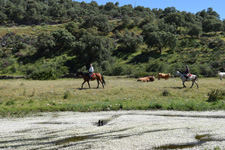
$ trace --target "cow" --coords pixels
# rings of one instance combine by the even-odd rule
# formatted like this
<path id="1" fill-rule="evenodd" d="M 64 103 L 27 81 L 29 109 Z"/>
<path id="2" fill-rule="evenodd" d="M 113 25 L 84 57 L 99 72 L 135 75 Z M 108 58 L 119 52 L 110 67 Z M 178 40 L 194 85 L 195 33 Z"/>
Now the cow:
<path id="1" fill-rule="evenodd" d="M 170 73 L 166 74 L 162 73 L 158 73 L 158 80 L 162 79 L 161 78 L 166 80 L 170 78 L 169 77 L 172 75 Z"/>
<path id="2" fill-rule="evenodd" d="M 225 72 L 222 72 L 218 71 L 218 74 L 220 78 L 221 81 L 224 76 L 225 78 Z"/>
<path id="3" fill-rule="evenodd" d="M 149 80 L 149 82 L 151 82 L 155 81 L 155 77 L 153 76 L 148 76 Z"/>
<path id="4" fill-rule="evenodd" d="M 155 81 L 155 77 L 153 76 L 147 76 L 149 77 L 138 78 L 137 81 L 146 82 L 151 82 Z"/>
<path id="5" fill-rule="evenodd" d="M 149 78 L 148 77 L 144 77 L 142 78 L 138 78 L 137 81 L 145 82 L 149 82 Z"/>

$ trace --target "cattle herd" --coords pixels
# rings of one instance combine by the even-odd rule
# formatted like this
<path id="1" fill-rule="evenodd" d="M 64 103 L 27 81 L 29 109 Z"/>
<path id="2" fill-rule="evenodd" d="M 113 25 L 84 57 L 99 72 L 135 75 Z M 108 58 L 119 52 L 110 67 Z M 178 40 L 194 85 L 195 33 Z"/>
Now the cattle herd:
<path id="1" fill-rule="evenodd" d="M 146 77 L 138 78 L 137 81 L 146 82 L 151 82 L 155 81 L 155 76 L 148 76 Z M 167 80 L 167 78 L 168 80 L 171 75 L 169 72 L 168 74 L 162 73 L 158 73 L 158 80 L 163 79 Z M 218 75 L 221 81 L 222 79 L 223 78 L 225 77 L 225 72 L 219 72 L 218 70 Z"/>
<path id="2" fill-rule="evenodd" d="M 146 82 L 151 82 L 155 81 L 155 77 L 153 76 L 150 76 L 146 77 L 138 78 L 137 81 Z M 166 80 L 170 78 L 169 77 L 172 75 L 169 73 L 168 74 L 162 73 L 158 73 L 158 80 L 162 79 L 161 78 Z"/>

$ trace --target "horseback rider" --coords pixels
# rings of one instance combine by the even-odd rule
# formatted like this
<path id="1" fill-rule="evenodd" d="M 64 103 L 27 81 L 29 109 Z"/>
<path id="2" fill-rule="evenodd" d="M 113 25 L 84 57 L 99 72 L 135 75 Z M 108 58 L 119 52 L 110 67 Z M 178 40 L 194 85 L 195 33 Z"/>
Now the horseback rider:
<path id="1" fill-rule="evenodd" d="M 186 65 L 186 70 L 184 75 L 186 78 L 187 79 L 188 79 L 190 74 L 190 70 L 188 65 Z"/>
<path id="2" fill-rule="evenodd" d="M 94 70 L 93 66 L 91 65 L 93 64 L 90 64 L 89 73 L 89 82 L 91 79 L 91 75 L 93 74 Z"/>

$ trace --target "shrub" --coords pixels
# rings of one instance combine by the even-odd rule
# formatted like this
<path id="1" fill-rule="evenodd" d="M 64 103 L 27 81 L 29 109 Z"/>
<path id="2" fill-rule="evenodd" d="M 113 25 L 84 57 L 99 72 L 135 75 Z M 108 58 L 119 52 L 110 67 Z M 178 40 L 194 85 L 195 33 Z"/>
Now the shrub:
<path id="1" fill-rule="evenodd" d="M 7 101 L 5 105 L 7 106 L 12 105 L 14 105 L 16 103 L 12 100 L 8 101 Z"/>
<path id="2" fill-rule="evenodd" d="M 168 96 L 172 94 L 168 91 L 168 90 L 164 90 L 162 93 L 163 96 Z"/>
<path id="3" fill-rule="evenodd" d="M 150 59 L 146 67 L 146 71 L 149 72 L 164 72 L 167 66 L 167 63 L 163 62 L 160 60 L 151 59 L 151 61 Z"/>
<path id="4" fill-rule="evenodd" d="M 72 94 L 68 91 L 65 91 L 64 94 L 63 98 L 66 99 L 70 97 L 71 95 Z"/>
<path id="5" fill-rule="evenodd" d="M 150 109 L 162 109 L 163 108 L 161 104 L 155 103 L 150 103 L 148 107 Z"/>
<path id="6" fill-rule="evenodd" d="M 210 102 L 215 102 L 219 100 L 221 100 L 225 98 L 225 91 L 224 90 L 216 89 L 212 89 L 214 90 L 210 90 L 212 91 L 208 93 L 208 97 L 209 96 L 207 101 Z"/>
<path id="7" fill-rule="evenodd" d="M 32 73 L 29 77 L 30 78 L 36 80 L 53 80 L 57 79 L 57 78 L 54 72 L 50 69 L 43 69 L 45 70 L 40 70 L 39 72 L 39 70 Z"/>

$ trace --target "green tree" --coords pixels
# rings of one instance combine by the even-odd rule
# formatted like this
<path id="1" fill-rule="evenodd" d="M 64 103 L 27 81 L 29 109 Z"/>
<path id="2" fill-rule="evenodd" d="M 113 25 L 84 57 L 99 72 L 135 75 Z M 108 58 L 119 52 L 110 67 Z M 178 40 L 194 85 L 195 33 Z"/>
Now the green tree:
<path id="1" fill-rule="evenodd" d="M 122 49 L 123 50 L 127 52 L 133 52 L 138 48 L 141 43 L 142 45 L 143 39 L 143 37 L 139 35 L 135 35 L 135 33 L 133 32 L 125 31 L 124 37 L 123 35 L 120 39 L 119 42 L 120 43 L 121 43 L 120 49 L 121 47 Z"/>
<path id="2" fill-rule="evenodd" d="M 127 15 L 125 15 L 122 19 L 122 25 L 123 27 L 127 27 L 131 22 L 131 18 Z"/>
<path id="3" fill-rule="evenodd" d="M 67 30 L 63 29 L 58 29 L 60 30 L 57 30 L 53 32 L 52 31 L 52 35 L 54 38 L 55 45 L 54 48 L 56 51 L 62 51 L 60 52 L 67 51 L 73 48 L 74 44 L 75 37 L 69 32 Z"/>
<path id="4" fill-rule="evenodd" d="M 164 31 L 160 32 L 151 32 L 149 33 L 147 38 L 146 43 L 149 47 L 157 47 L 161 55 L 163 47 L 164 48 L 167 48 L 168 47 L 172 49 L 173 48 L 176 46 L 177 39 L 175 35 L 169 32 L 165 32 Z"/>
<path id="5" fill-rule="evenodd" d="M 170 13 L 164 18 L 165 22 L 165 23 L 172 24 L 176 24 L 176 26 L 182 26 L 184 23 L 185 22 L 184 17 L 181 13 Z"/>
<path id="6" fill-rule="evenodd" d="M 97 16 L 91 16 L 82 24 L 81 28 L 90 28 L 94 26 L 98 28 L 98 30 L 103 32 L 107 33 L 111 31 L 112 31 L 113 27 L 112 26 L 108 21 L 108 17 L 105 15 L 99 15 Z"/>
<path id="7" fill-rule="evenodd" d="M 76 23 L 72 21 L 72 22 L 67 23 L 65 26 L 65 27 L 71 34 L 75 35 L 76 28 L 77 30 L 78 28 L 78 27 Z"/>
<path id="8" fill-rule="evenodd" d="M 54 37 L 50 34 L 46 33 L 42 32 L 44 33 L 39 34 L 37 38 L 37 42 L 35 44 L 36 49 L 38 50 L 38 54 L 42 56 L 43 56 L 47 53 L 51 51 L 50 50 L 55 46 Z"/>
<path id="9" fill-rule="evenodd" d="M 105 6 L 104 5 L 104 9 L 107 11 L 110 11 L 114 9 L 115 5 L 111 2 L 107 2 Z"/>
<path id="10" fill-rule="evenodd" d="M 142 34 L 146 36 L 149 34 L 147 33 L 153 32 L 157 32 L 159 29 L 158 25 L 154 23 L 149 23 L 147 24 L 142 27 L 143 33 Z"/>
<path id="11" fill-rule="evenodd" d="M 221 21 L 219 20 L 214 16 L 209 16 L 207 17 L 203 20 L 202 26 L 203 30 L 203 31 L 208 32 L 217 32 L 222 30 L 223 29 L 223 25 Z"/>
<path id="12" fill-rule="evenodd" d="M 80 41 L 77 41 L 76 44 L 75 48 L 73 50 L 73 54 L 77 55 L 76 56 L 76 61 L 79 62 L 80 66 L 82 66 L 84 65 L 88 67 L 90 63 L 96 62 L 99 64 L 100 64 L 104 61 L 109 59 L 113 50 L 114 50 L 115 46 L 114 42 L 112 39 L 105 37 L 93 35 L 89 33 L 83 35 Z"/>
<path id="13" fill-rule="evenodd" d="M 198 38 L 202 31 L 202 27 L 195 24 L 191 25 L 191 27 L 189 29 L 188 35 L 192 36 L 192 37 L 196 36 Z"/>

